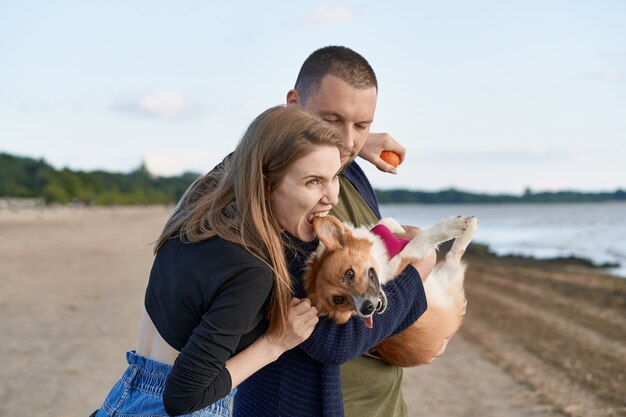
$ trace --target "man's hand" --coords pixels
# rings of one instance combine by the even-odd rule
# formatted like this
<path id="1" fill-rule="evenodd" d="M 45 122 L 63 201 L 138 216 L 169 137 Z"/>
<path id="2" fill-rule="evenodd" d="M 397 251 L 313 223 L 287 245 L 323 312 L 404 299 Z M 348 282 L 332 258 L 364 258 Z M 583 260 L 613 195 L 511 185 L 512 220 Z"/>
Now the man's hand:
<path id="1" fill-rule="evenodd" d="M 406 152 L 405 148 L 401 145 L 388 134 L 386 133 L 370 133 L 364 145 L 359 153 L 360 157 L 368 161 L 377 167 L 380 171 L 397 174 L 396 168 L 381 159 L 379 154 L 384 150 L 388 150 L 397 153 L 400 157 L 400 164 L 404 161 Z"/>
<path id="2" fill-rule="evenodd" d="M 435 265 L 437 260 L 436 251 L 433 249 L 423 258 L 410 265 L 414 266 L 420 275 L 422 282 L 425 282 L 428 277 L 432 271 Z M 422 231 L 422 229 L 416 226 L 402 225 L 405 231 L 405 234 L 394 234 L 398 237 L 410 240 Z"/>

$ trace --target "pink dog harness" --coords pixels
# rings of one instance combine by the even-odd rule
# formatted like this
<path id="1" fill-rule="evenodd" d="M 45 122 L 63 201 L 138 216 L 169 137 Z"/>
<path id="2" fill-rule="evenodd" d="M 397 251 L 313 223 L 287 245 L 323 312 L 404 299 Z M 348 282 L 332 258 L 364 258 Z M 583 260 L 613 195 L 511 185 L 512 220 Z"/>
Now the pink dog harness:
<path id="1" fill-rule="evenodd" d="M 409 243 L 409 240 L 401 238 L 398 238 L 392 234 L 392 233 L 386 226 L 382 224 L 378 224 L 370 230 L 375 235 L 379 236 L 384 243 L 386 247 L 389 259 L 391 259 L 396 255 L 401 252 L 404 247 Z"/>

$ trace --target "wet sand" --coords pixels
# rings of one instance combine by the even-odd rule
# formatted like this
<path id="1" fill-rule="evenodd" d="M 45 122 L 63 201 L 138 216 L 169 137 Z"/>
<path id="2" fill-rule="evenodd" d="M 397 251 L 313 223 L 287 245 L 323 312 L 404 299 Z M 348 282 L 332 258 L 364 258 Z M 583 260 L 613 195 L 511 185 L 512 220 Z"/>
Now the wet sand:
<path id="1" fill-rule="evenodd" d="M 145 286 L 152 260 L 152 246 L 171 208 L 161 207 L 134 207 L 130 208 L 57 209 L 10 211 L 0 209 L 0 416 L 19 415 L 69 417 L 88 416 L 99 404 L 125 367 L 124 352 L 134 346 Z M 470 266 L 466 280 L 468 311 L 462 330 L 452 340 L 445 355 L 431 365 L 405 370 L 404 391 L 412 416 L 456 417 L 491 416 L 513 417 L 566 416 L 626 416 L 626 280 L 604 276 L 600 271 L 579 266 L 522 259 L 494 257 L 477 246 L 468 255 Z"/>

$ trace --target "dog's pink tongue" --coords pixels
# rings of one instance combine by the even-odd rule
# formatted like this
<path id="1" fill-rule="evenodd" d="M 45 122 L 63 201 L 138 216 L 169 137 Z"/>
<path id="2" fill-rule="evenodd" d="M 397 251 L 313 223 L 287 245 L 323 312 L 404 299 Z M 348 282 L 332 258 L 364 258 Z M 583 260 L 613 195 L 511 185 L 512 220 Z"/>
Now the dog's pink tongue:
<path id="1" fill-rule="evenodd" d="M 370 317 L 364 318 L 362 318 L 362 319 L 364 323 L 367 328 L 372 329 L 373 327 L 373 318 L 371 315 Z"/>

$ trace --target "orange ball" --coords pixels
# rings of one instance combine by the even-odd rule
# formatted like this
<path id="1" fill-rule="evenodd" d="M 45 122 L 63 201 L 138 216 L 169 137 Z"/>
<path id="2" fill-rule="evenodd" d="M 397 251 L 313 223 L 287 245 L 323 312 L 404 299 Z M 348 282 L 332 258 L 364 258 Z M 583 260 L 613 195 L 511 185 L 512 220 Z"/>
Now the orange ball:
<path id="1" fill-rule="evenodd" d="M 400 156 L 396 153 L 392 151 L 386 150 L 385 150 L 381 152 L 380 156 L 382 160 L 390 164 L 395 168 L 400 164 Z"/>

